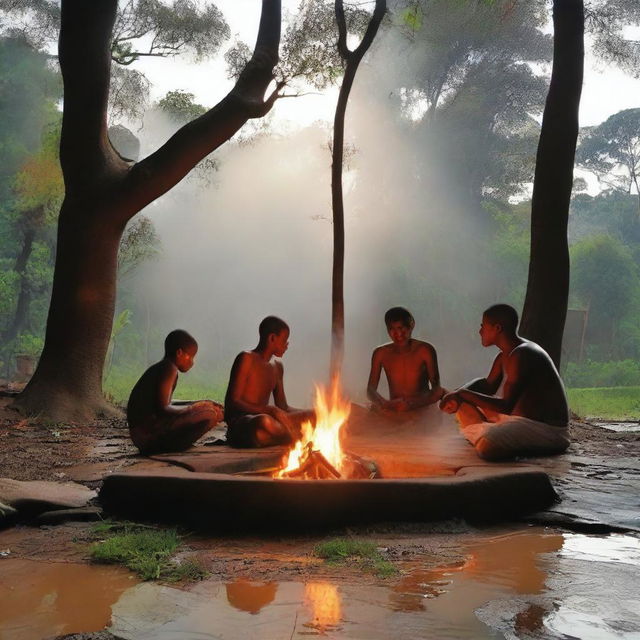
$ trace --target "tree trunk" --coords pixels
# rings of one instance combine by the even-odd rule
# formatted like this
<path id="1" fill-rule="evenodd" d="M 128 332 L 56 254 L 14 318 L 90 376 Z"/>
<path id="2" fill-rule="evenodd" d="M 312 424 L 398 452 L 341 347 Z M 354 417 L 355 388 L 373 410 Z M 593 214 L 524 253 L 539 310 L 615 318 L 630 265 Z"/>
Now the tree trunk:
<path id="1" fill-rule="evenodd" d="M 531 248 L 527 288 L 520 330 L 522 335 L 538 343 L 547 350 L 556 365 L 560 364 L 562 340 L 568 302 L 570 266 L 567 235 L 568 215 L 573 179 L 573 168 L 578 129 L 578 114 L 583 78 L 584 46 L 584 12 L 582 0 L 554 0 L 553 11 L 554 33 L 554 53 L 550 87 L 545 106 L 537 155 L 533 190 L 531 222 Z"/>
<path id="2" fill-rule="evenodd" d="M 341 373 L 344 356 L 344 261 L 345 240 L 344 229 L 344 209 L 342 180 L 344 145 L 344 125 L 347 103 L 359 64 L 372 43 L 386 11 L 386 0 L 377 0 L 373 14 L 361 43 L 353 52 L 347 48 L 347 30 L 343 4 L 342 0 L 335 0 L 335 13 L 339 32 L 338 49 L 346 64 L 345 73 L 339 94 L 334 121 L 334 130 L 332 150 L 332 181 L 333 239 L 334 243 L 332 273 L 332 318 L 331 329 L 332 335 L 330 361 L 330 380 L 335 380 Z"/>
<path id="3" fill-rule="evenodd" d="M 34 376 L 16 402 L 18 407 L 30 413 L 38 412 L 54 420 L 90 420 L 98 414 L 113 412 L 102 393 L 102 373 L 112 327 L 116 292 L 117 252 L 124 226 L 137 212 L 174 186 L 203 158 L 227 140 L 251 117 L 259 117 L 267 113 L 277 96 L 276 91 L 263 100 L 277 60 L 280 35 L 280 0 L 263 0 L 259 32 L 253 56 L 230 93 L 216 106 L 178 131 L 157 151 L 133 166 L 121 159 L 108 141 L 106 116 L 110 76 L 110 41 L 118 0 L 91 2 L 84 0 L 63 0 L 59 55 L 64 84 L 64 104 L 60 159 L 65 182 L 65 199 L 60 213 L 54 279 L 43 352 Z"/>

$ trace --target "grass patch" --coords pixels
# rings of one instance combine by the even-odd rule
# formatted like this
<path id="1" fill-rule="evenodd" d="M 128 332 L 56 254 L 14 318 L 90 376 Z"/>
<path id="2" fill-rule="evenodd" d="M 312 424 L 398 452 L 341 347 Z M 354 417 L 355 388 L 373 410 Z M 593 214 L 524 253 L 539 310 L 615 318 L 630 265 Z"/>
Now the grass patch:
<path id="1" fill-rule="evenodd" d="M 314 548 L 314 554 L 332 564 L 350 563 L 359 565 L 366 570 L 374 572 L 379 577 L 387 577 L 394 575 L 397 571 L 393 564 L 384 558 L 378 549 L 377 545 L 371 542 L 351 539 L 352 538 L 336 538 L 317 544 Z"/>
<path id="2" fill-rule="evenodd" d="M 567 393 L 571 410 L 581 417 L 595 417 L 607 420 L 640 420 L 640 387 L 615 387 L 581 388 L 568 389 Z"/>
<path id="3" fill-rule="evenodd" d="M 161 529 L 154 527 L 125 521 L 121 522 L 106 520 L 93 526 L 92 530 L 95 535 L 106 537 L 102 540 L 93 544 L 90 551 L 92 560 L 99 563 L 110 564 L 120 564 L 135 572 L 144 580 L 156 580 L 160 579 L 171 582 L 201 580 L 209 574 L 196 559 L 188 559 L 178 564 L 171 558 L 180 545 L 182 538 L 175 529 Z"/>

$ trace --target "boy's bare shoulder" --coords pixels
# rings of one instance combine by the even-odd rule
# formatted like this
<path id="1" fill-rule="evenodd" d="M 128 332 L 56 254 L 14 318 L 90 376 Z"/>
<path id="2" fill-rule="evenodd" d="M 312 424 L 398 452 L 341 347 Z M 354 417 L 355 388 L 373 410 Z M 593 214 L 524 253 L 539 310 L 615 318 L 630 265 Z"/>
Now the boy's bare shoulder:
<path id="1" fill-rule="evenodd" d="M 378 346 L 373 350 L 372 357 L 381 357 L 386 354 L 391 352 L 393 347 L 393 343 L 389 342 Z"/>
<path id="2" fill-rule="evenodd" d="M 435 348 L 432 344 L 422 340 L 414 339 L 412 337 L 412 341 L 415 345 L 417 349 L 423 350 L 427 350 L 430 352 L 435 352 Z"/>

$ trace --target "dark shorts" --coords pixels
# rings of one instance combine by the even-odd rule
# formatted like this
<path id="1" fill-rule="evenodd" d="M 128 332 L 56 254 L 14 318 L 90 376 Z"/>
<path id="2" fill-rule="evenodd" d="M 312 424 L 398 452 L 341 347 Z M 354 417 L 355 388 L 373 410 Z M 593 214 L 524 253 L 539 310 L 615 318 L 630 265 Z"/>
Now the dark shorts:
<path id="1" fill-rule="evenodd" d="M 256 432 L 259 427 L 255 419 L 257 415 L 250 414 L 227 420 L 227 444 L 234 448 L 256 448 L 260 447 L 256 438 Z"/>
<path id="2" fill-rule="evenodd" d="M 159 453 L 179 452 L 189 448 L 204 434 L 217 424 L 216 418 L 218 414 L 211 404 L 200 406 L 185 414 L 173 416 L 169 415 L 149 420 L 141 425 L 129 425 L 132 441 L 143 455 L 151 455 Z"/>

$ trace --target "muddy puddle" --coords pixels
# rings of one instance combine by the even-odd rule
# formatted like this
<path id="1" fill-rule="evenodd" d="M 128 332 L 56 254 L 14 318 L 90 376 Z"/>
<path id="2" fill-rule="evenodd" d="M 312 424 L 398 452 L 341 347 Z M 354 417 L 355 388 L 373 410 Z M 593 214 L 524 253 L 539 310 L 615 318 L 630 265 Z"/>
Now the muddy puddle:
<path id="1" fill-rule="evenodd" d="M 338 579 L 309 579 L 304 582 L 265 580 L 258 582 L 243 577 L 226 583 L 210 580 L 183 589 L 151 583 L 133 584 L 127 573 L 112 568 L 46 564 L 19 560 L 0 560 L 0 638 L 10 640 L 43 638 L 73 631 L 100 629 L 107 625 L 115 636 L 137 640 L 164 639 L 282 639 L 315 637 L 361 639 L 531 638 L 640 639 L 640 539 L 627 535 L 592 536 L 552 532 L 534 527 L 502 535 L 469 534 L 459 550 L 461 561 L 438 567 L 416 559 L 397 564 L 401 573 L 384 581 L 364 573 L 359 584 Z"/>
<path id="2" fill-rule="evenodd" d="M 98 566 L 70 563 L 51 563 L 22 559 L 0 558 L 0 640 L 33 640 L 82 631 L 97 631 L 110 624 L 113 606 L 124 592 L 139 582 L 128 570 L 115 567 Z"/>

